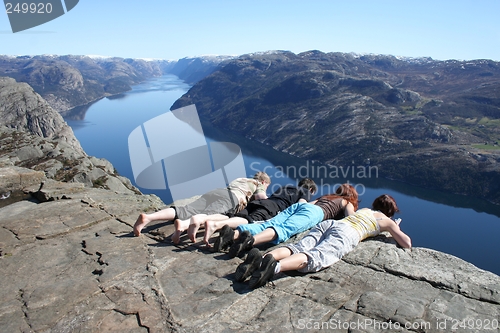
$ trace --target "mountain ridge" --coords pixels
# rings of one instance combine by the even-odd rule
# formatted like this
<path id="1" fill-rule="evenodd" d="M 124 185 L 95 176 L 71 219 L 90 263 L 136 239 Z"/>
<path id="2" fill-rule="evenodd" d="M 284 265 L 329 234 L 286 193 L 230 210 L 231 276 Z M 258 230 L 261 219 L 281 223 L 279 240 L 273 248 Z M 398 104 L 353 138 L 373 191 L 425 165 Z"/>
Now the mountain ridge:
<path id="1" fill-rule="evenodd" d="M 128 91 L 132 86 L 151 78 L 167 74 L 173 74 L 184 80 L 189 84 L 193 84 L 216 69 L 219 64 L 231 58 L 224 56 L 211 56 L 191 58 L 185 58 L 174 61 L 170 60 L 149 60 L 114 57 L 104 57 L 72 55 L 50 55 L 18 56 L 0 55 L 0 76 L 5 76 L 13 78 L 17 81 L 27 83 L 50 104 L 50 106 L 59 112 L 64 112 L 79 106 L 86 105 L 99 99 Z"/>
<path id="2" fill-rule="evenodd" d="M 491 60 L 434 60 L 430 58 L 409 58 L 383 55 L 309 51 L 298 54 L 280 50 L 253 53 L 237 57 L 213 56 L 181 59 L 177 61 L 110 58 L 93 58 L 85 56 L 0 56 L 0 74 L 27 81 L 57 112 L 129 90 L 132 85 L 154 76 L 173 72 L 195 86 L 173 106 L 195 103 L 202 118 L 220 128 L 232 130 L 246 138 L 268 145 L 277 150 L 306 159 L 320 161 L 328 165 L 377 165 L 383 177 L 455 193 L 474 195 L 500 204 L 498 143 L 500 139 L 499 63 Z"/>
<path id="3" fill-rule="evenodd" d="M 88 156 L 81 146 L 72 129 L 58 112 L 51 108 L 49 104 L 26 83 L 18 83 L 13 78 L 0 77 L 0 169 L 5 166 L 11 170 L 2 182 L 0 192 L 7 192 L 13 190 L 21 191 L 16 187 L 23 181 L 22 177 L 11 176 L 20 168 L 29 168 L 40 174 L 54 179 L 81 183 L 88 187 L 100 187 L 110 189 L 117 192 L 127 192 L 136 193 L 140 192 L 131 184 L 129 179 L 119 176 L 109 161 Z M 1 207 L 10 200 L 0 200 Z"/>
<path id="4" fill-rule="evenodd" d="M 421 60 L 415 64 L 400 60 L 393 56 L 366 56 L 356 57 L 350 54 L 310 51 L 299 54 L 284 51 L 245 55 L 229 62 L 196 84 L 173 105 L 172 109 L 191 104 L 196 105 L 201 117 L 216 127 L 231 131 L 279 150 L 307 160 L 318 160 L 325 164 L 338 165 L 379 165 L 380 176 L 450 192 L 478 196 L 500 204 L 500 178 L 498 141 L 500 137 L 500 100 L 495 96 L 500 86 L 500 63 L 483 60 L 462 62 Z M 479 149 L 485 142 L 494 149 Z"/>
<path id="5" fill-rule="evenodd" d="M 0 185 L 2 196 L 0 203 L 0 279 L 0 326 L 4 332 L 166 332 L 293 331 L 307 329 L 378 331 L 381 327 L 402 332 L 445 332 L 459 326 L 462 332 L 475 332 L 483 328 L 497 330 L 500 313 L 500 277 L 451 255 L 425 248 L 400 249 L 386 232 L 363 242 L 332 267 L 310 274 L 279 273 L 268 286 L 251 290 L 247 283 L 235 281 L 234 271 L 243 260 L 210 251 L 199 243 L 191 243 L 183 236 L 180 244 L 173 245 L 168 241 L 175 228 L 172 222 L 159 221 L 150 223 L 139 238 L 132 235 L 133 226 L 140 212 L 154 212 L 166 207 L 156 195 L 144 195 L 129 185 L 131 181 L 115 175 L 111 162 L 88 156 L 66 143 L 70 137 L 58 138 L 49 131 L 61 117 L 27 83 L 19 83 L 10 78 L 0 78 L 0 166 Z M 25 122 L 28 117 L 42 117 L 35 124 L 46 125 L 45 131 Z M 307 232 L 288 240 L 295 243 Z M 262 246 L 263 252 L 280 245 Z M 4 190 L 13 191 L 9 198 L 4 198 Z M 189 199 L 174 204 L 184 205 Z"/>

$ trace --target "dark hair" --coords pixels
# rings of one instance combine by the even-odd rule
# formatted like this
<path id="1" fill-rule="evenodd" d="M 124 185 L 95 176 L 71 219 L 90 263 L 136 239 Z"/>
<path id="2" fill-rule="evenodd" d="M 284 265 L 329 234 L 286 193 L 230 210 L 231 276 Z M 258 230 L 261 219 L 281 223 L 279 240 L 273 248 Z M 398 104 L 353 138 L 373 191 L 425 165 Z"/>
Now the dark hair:
<path id="1" fill-rule="evenodd" d="M 317 192 L 317 188 L 316 184 L 312 179 L 308 178 L 303 178 L 298 184 L 298 186 L 307 189 L 308 191 L 312 191 L 312 195 L 313 194 Z"/>
<path id="2" fill-rule="evenodd" d="M 388 217 L 391 218 L 393 217 L 395 213 L 399 212 L 399 208 L 397 206 L 395 199 L 391 196 L 387 194 L 383 194 L 375 199 L 372 205 L 372 208 L 379 211 L 383 213 Z"/>

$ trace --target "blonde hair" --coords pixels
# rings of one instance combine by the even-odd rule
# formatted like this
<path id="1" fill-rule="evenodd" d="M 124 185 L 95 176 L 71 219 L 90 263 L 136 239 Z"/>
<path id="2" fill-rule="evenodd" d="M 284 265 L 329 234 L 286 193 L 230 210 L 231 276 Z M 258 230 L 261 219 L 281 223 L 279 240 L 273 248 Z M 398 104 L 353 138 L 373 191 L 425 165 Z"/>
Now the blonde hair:
<path id="1" fill-rule="evenodd" d="M 268 174 L 264 172 L 258 172 L 254 175 L 253 179 L 264 182 L 268 184 L 271 184 L 271 180 Z"/>

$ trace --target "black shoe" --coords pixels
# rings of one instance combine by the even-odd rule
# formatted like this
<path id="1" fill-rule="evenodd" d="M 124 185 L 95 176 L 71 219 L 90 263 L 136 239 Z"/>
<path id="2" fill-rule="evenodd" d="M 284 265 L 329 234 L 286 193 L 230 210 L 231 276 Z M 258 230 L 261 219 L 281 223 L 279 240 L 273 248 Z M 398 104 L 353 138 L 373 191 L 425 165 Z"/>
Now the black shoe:
<path id="1" fill-rule="evenodd" d="M 246 231 L 241 232 L 238 238 L 231 246 L 229 250 L 229 255 L 232 259 L 233 258 L 237 256 L 243 256 L 245 252 L 251 249 L 253 245 L 254 241 L 254 239 L 250 232 L 248 230 L 244 230 Z"/>
<path id="2" fill-rule="evenodd" d="M 216 252 L 220 252 L 225 250 L 234 243 L 234 230 L 228 225 L 224 225 L 221 229 L 219 233 L 219 237 L 216 240 L 214 244 L 214 251 Z"/>
<path id="3" fill-rule="evenodd" d="M 250 276 L 251 276 L 254 271 L 258 269 L 262 261 L 262 256 L 260 251 L 256 248 L 252 248 L 247 255 L 245 261 L 238 266 L 235 272 L 235 277 L 236 281 L 241 282 L 245 280 Z"/>
<path id="4" fill-rule="evenodd" d="M 251 277 L 249 281 L 249 286 L 253 289 L 258 288 L 265 285 L 274 275 L 275 269 L 277 262 L 272 255 L 268 254 L 262 260 L 261 264 L 260 269 L 254 272 Z"/>

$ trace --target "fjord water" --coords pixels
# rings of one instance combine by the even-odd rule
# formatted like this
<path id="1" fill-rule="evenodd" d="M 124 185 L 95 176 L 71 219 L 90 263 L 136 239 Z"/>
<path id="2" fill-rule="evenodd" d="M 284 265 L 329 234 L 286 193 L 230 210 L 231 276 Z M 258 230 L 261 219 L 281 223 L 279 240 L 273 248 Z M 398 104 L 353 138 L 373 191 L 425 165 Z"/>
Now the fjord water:
<path id="1" fill-rule="evenodd" d="M 455 195 L 379 178 L 375 168 L 371 166 L 357 166 L 351 165 L 326 167 L 314 161 L 304 161 L 283 153 L 279 153 L 264 145 L 244 140 L 229 133 L 224 133 L 202 122 L 204 133 L 208 141 L 223 141 L 236 143 L 242 149 L 247 175 L 252 176 L 257 170 L 265 170 L 271 177 L 273 182 L 268 190 L 268 195 L 280 185 L 296 184 L 298 179 L 311 176 L 321 187 L 316 196 L 334 191 L 336 185 L 348 181 L 357 187 L 361 200 L 360 207 L 369 207 L 374 198 L 383 193 L 388 193 L 396 199 L 401 212 L 395 216 L 402 219 L 401 229 L 411 237 L 415 247 L 424 247 L 454 255 L 472 263 L 478 267 L 500 275 L 500 262 L 497 257 L 499 251 L 497 239 L 500 232 L 500 207 L 474 197 Z M 153 118 L 170 110 L 173 103 L 189 89 L 188 85 L 174 75 L 167 75 L 136 86 L 129 92 L 100 100 L 89 105 L 72 110 L 65 117 L 87 154 L 109 160 L 117 170 L 119 174 L 128 178 L 135 184 L 128 151 L 128 136 L 136 127 Z M 155 193 L 167 204 L 171 202 L 169 190 L 151 190 L 139 188 L 144 194 Z M 175 142 L 165 142 L 165 145 L 175 145 Z M 169 130 L 166 124 L 165 131 Z"/>

